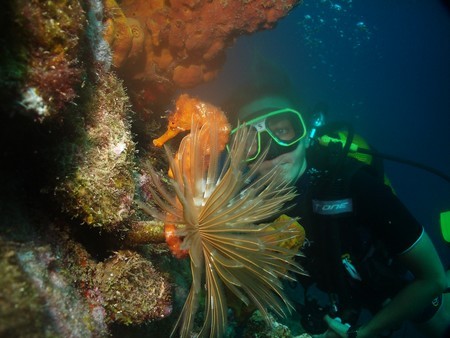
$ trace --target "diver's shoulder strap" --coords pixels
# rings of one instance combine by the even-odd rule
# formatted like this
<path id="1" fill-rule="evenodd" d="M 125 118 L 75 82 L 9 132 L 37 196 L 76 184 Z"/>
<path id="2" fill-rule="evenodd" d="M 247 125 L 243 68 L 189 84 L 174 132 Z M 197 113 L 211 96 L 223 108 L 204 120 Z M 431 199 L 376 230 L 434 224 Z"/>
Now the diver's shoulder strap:
<path id="1" fill-rule="evenodd" d="M 322 164 L 318 167 L 322 169 L 315 168 L 317 177 L 313 185 L 312 197 L 324 200 L 331 200 L 345 198 L 349 198 L 351 182 L 354 175 L 360 170 L 367 170 L 375 175 L 375 171 L 369 165 L 352 158 L 347 158 L 338 168 L 334 167 L 334 162 L 332 161 L 327 164 Z"/>

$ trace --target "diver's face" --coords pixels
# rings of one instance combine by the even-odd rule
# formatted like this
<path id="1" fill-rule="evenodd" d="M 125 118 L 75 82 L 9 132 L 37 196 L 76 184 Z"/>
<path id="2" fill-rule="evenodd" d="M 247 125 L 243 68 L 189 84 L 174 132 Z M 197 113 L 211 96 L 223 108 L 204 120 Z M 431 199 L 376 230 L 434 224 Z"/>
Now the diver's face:
<path id="1" fill-rule="evenodd" d="M 294 183 L 300 178 L 305 171 L 307 166 L 306 159 L 306 150 L 308 143 L 307 138 L 302 138 L 304 139 L 300 140 L 298 146 L 292 152 L 284 153 L 272 159 L 268 160 L 262 162 L 258 170 L 260 175 L 264 175 L 277 166 L 280 167 L 284 175 L 289 182 Z"/>

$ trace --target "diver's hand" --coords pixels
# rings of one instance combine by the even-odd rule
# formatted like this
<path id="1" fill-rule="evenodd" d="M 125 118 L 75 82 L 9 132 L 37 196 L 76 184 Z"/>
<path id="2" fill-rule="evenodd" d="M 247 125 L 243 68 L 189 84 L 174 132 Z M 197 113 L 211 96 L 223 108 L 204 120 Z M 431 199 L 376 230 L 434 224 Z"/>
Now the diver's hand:
<path id="1" fill-rule="evenodd" d="M 327 331 L 321 334 L 313 335 L 310 337 L 315 338 L 339 338 L 340 336 L 332 330 L 328 329 Z"/>
<path id="2" fill-rule="evenodd" d="M 346 338 L 348 337 L 347 333 L 350 327 L 349 324 L 342 323 L 339 318 L 333 319 L 329 315 L 325 315 L 324 320 L 328 326 L 328 330 L 321 334 L 310 336 L 313 338 Z M 358 338 L 362 337 L 363 338 L 373 337 L 367 333 L 364 327 L 358 327 Z"/>
<path id="3" fill-rule="evenodd" d="M 324 334 L 323 336 L 321 335 L 318 337 L 329 338 L 340 338 L 338 337 L 346 338 L 348 337 L 347 333 L 350 327 L 349 324 L 342 323 L 339 318 L 334 319 L 329 316 L 325 314 L 324 319 L 327 324 L 329 328 Z M 357 331 L 357 338 L 364 338 L 375 337 L 370 334 L 367 330 L 365 326 L 360 326 Z"/>
<path id="4" fill-rule="evenodd" d="M 331 331 L 336 334 L 334 337 L 339 337 L 347 338 L 347 332 L 350 326 L 347 324 L 342 323 L 340 320 L 331 318 L 329 315 L 324 315 L 324 319 L 330 329 L 326 332 Z M 332 337 L 334 336 L 326 336 L 328 337 Z"/>
<path id="5" fill-rule="evenodd" d="M 330 317 L 329 315 L 325 315 L 324 320 L 328 326 L 328 329 L 324 333 L 315 335 L 312 335 L 313 338 L 346 338 L 348 337 L 347 332 L 349 330 L 350 326 L 349 324 L 342 323 L 342 321 L 338 318 L 335 319 Z"/>
<path id="6" fill-rule="evenodd" d="M 327 331 L 321 334 L 313 335 L 312 334 L 312 338 L 338 338 L 343 337 L 347 338 L 347 334 L 346 333 L 349 327 L 349 325 L 348 324 L 344 324 L 339 320 L 341 319 L 334 319 L 329 316 L 330 315 L 325 315 L 323 320 L 327 323 L 328 327 Z"/>

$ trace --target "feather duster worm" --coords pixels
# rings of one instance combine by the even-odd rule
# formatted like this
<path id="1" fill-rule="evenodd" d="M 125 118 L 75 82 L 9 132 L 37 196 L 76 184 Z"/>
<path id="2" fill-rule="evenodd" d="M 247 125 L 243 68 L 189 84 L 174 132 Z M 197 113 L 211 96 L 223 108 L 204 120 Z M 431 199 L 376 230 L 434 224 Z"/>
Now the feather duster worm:
<path id="1" fill-rule="evenodd" d="M 295 197 L 295 190 L 285 181 L 281 172 L 276 168 L 262 177 L 255 177 L 260 161 L 251 168 L 244 167 L 249 143 L 255 136 L 243 127 L 237 133 L 223 162 L 218 138 L 220 125 L 215 114 L 210 114 L 203 126 L 193 120 L 190 134 L 183 138 L 176 159 L 166 150 L 173 176 L 171 183 L 174 195 L 162 184 L 155 172 L 150 173 L 154 184 L 153 199 L 163 212 L 146 207 L 147 211 L 153 216 L 177 225 L 176 235 L 183 239 L 181 249 L 187 250 L 191 259 L 192 284 L 189 294 L 172 334 L 173 337 L 179 328 L 180 337 L 192 337 L 194 328 L 194 321 L 201 299 L 205 295 L 204 321 L 197 337 L 222 337 L 225 330 L 227 321 L 226 287 L 246 305 L 254 303 L 270 324 L 269 309 L 282 317 L 293 307 L 284 295 L 280 277 L 294 280 L 290 272 L 305 273 L 292 259 L 296 252 L 283 247 L 279 244 L 299 235 L 297 230 L 289 228 L 290 221 L 284 226 L 271 227 L 270 223 L 260 223 L 277 215 L 285 203 Z M 203 142 L 208 138 L 208 148 Z"/>

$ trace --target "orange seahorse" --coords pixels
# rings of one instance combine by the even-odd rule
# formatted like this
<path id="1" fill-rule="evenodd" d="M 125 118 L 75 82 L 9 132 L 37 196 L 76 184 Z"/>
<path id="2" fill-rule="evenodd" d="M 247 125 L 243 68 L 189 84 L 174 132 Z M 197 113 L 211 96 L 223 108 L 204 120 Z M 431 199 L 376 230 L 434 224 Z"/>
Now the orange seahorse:
<path id="1" fill-rule="evenodd" d="M 165 143 L 176 136 L 181 132 L 190 130 L 193 122 L 197 123 L 201 126 L 208 122 L 208 115 L 214 115 L 215 119 L 215 123 L 219 123 L 219 143 L 222 147 L 219 151 L 223 150 L 228 142 L 230 130 L 230 126 L 224 112 L 211 104 L 203 102 L 186 94 L 181 94 L 177 100 L 175 112 L 170 115 L 168 119 L 169 120 L 167 130 L 161 137 L 153 140 L 153 144 L 158 147 L 161 147 Z"/>
<path id="2" fill-rule="evenodd" d="M 214 129 L 217 129 L 217 151 L 223 151 L 229 140 L 230 125 L 224 112 L 220 109 L 211 104 L 201 101 L 186 94 L 182 94 L 176 101 L 176 106 L 175 111 L 168 117 L 168 126 L 166 132 L 160 137 L 152 141 L 155 146 L 159 147 L 182 132 L 190 131 L 193 125 L 199 128 L 205 127 L 209 128 L 210 123 L 215 123 Z M 185 179 L 193 184 L 198 182 L 194 182 L 197 177 L 202 177 L 204 173 L 192 173 L 190 165 L 190 143 L 188 140 L 190 133 L 183 138 L 177 153 L 174 157 L 174 165 L 179 167 L 186 176 Z M 177 227 L 169 221 L 165 225 L 165 232 L 166 242 L 174 256 L 178 258 L 183 258 L 188 255 L 188 251 L 180 248 L 182 240 L 177 234 Z M 200 142 L 204 156 L 204 158 L 208 158 L 211 148 L 210 132 L 197 133 L 201 138 Z M 207 170 L 209 163 L 205 163 L 203 170 Z M 173 178 L 173 174 L 169 168 L 168 175 Z M 198 167 L 193 170 L 201 170 Z"/>
<path id="3" fill-rule="evenodd" d="M 197 98 L 193 98 L 186 94 L 181 94 L 176 101 L 176 109 L 168 118 L 168 126 L 166 132 L 160 137 L 153 140 L 153 144 L 158 147 L 162 146 L 168 141 L 176 136 L 181 132 L 189 131 L 194 124 L 200 128 L 213 122 L 217 127 L 218 133 L 217 138 L 218 151 L 223 151 L 229 140 L 230 129 L 230 125 L 224 112 L 220 109 L 211 104 L 201 101 Z M 181 152 L 186 154 L 190 152 L 189 147 L 184 147 L 184 143 L 189 144 L 191 143 L 182 141 L 179 149 L 177 153 L 174 157 L 178 166 L 183 167 L 183 172 L 186 173 L 190 172 L 189 156 L 184 156 L 185 162 L 181 163 L 179 154 Z M 204 137 L 201 142 L 204 146 L 203 150 L 206 155 L 210 152 L 210 146 L 209 133 L 203 133 Z M 173 178 L 172 170 L 169 169 L 168 175 Z M 189 137 L 189 133 L 188 135 L 184 137 Z"/>

